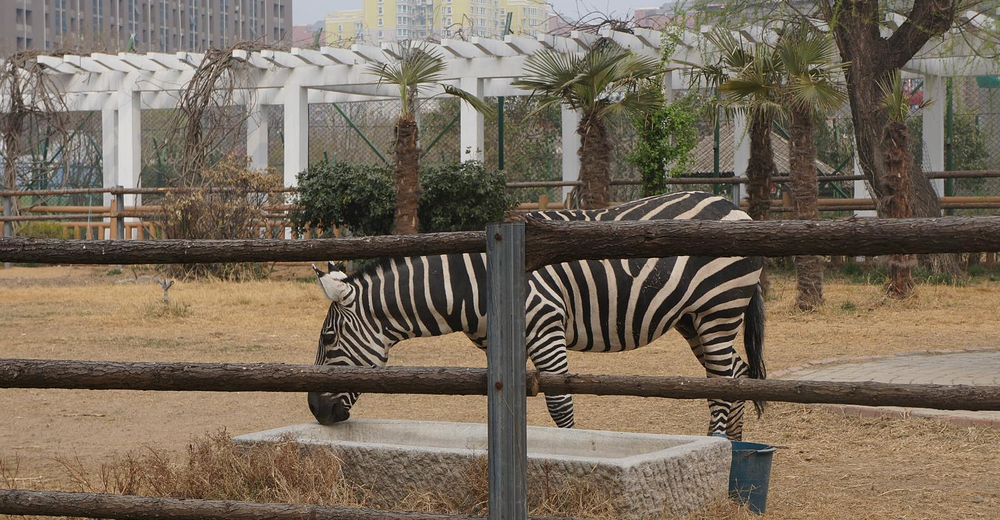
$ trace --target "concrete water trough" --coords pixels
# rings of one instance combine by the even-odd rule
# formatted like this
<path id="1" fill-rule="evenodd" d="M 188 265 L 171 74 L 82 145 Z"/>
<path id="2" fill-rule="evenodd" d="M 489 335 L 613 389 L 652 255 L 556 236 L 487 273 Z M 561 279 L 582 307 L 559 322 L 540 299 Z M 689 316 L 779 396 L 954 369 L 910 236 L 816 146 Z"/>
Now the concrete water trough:
<path id="1" fill-rule="evenodd" d="M 671 517 L 682 516 L 700 509 L 710 502 L 727 497 L 731 450 L 729 441 L 722 438 L 528 427 L 528 487 L 544 485 L 551 489 L 588 483 L 608 497 L 618 512 L 629 518 L 651 518 L 666 514 Z M 389 420 L 351 420 L 330 426 L 314 423 L 291 426 L 235 437 L 238 443 L 254 443 L 292 440 L 306 446 L 326 447 L 333 450 L 341 460 L 345 478 L 373 490 L 375 503 L 389 507 L 414 492 L 453 496 L 469 492 L 468 480 L 475 465 L 483 467 L 487 441 L 487 429 L 485 424 Z"/>

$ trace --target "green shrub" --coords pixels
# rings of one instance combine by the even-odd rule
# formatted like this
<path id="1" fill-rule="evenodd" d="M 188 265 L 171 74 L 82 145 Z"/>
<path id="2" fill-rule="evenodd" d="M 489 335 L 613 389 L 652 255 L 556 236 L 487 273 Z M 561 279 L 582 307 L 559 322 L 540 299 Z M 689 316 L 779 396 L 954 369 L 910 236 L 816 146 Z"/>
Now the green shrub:
<path id="1" fill-rule="evenodd" d="M 480 162 L 459 163 L 425 168 L 420 171 L 420 183 L 422 191 L 418 213 L 420 232 L 468 231 L 484 229 L 488 223 L 502 221 L 505 213 L 514 207 L 515 201 L 506 189 L 506 178 L 501 172 L 487 171 Z"/>
<path id="2" fill-rule="evenodd" d="M 316 163 L 298 175 L 298 206 L 290 215 L 297 232 L 313 227 L 331 228 L 337 225 L 346 225 L 357 235 L 376 235 L 391 234 L 395 211 L 395 190 L 390 170 L 386 167 L 358 165 L 339 162 L 334 164 Z"/>
<path id="3" fill-rule="evenodd" d="M 58 222 L 34 221 L 23 223 L 16 235 L 31 238 L 39 238 L 58 239 L 63 237 L 63 228 Z"/>
<path id="4" fill-rule="evenodd" d="M 291 218 L 297 232 L 313 227 L 331 228 L 337 225 L 347 226 L 356 235 L 384 235 L 392 232 L 395 209 L 395 189 L 389 168 L 364 165 L 354 165 L 342 162 L 334 164 L 314 164 L 298 176 L 299 191 L 298 206 L 292 213 Z M 435 232 L 483 229 L 487 223 L 502 220 L 505 212 L 514 206 L 515 201 L 507 192 L 505 186 L 506 180 L 502 173 L 486 170 L 478 161 L 421 168 L 420 174 L 421 195 L 418 213 L 421 232 Z"/>

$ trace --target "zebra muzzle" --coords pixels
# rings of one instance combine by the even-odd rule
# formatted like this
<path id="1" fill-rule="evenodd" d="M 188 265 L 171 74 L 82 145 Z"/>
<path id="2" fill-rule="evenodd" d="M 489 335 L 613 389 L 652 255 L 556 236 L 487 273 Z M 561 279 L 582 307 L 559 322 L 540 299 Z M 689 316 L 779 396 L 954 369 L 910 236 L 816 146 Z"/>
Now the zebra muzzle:
<path id="1" fill-rule="evenodd" d="M 318 422 L 324 425 L 328 425 L 347 420 L 350 416 L 350 412 L 343 400 L 328 393 L 310 392 L 308 395 L 308 402 L 310 410 Z"/>

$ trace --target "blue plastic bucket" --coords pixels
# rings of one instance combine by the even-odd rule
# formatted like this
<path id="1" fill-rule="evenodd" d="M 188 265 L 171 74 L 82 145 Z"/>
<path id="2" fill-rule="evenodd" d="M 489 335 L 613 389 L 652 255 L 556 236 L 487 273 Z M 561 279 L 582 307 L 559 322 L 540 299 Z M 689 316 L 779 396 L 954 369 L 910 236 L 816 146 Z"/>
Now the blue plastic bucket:
<path id="1" fill-rule="evenodd" d="M 729 487 L 730 496 L 747 505 L 751 512 L 759 514 L 765 513 L 772 460 L 776 448 L 765 444 L 736 441 L 732 441 L 732 461 L 730 470 Z"/>

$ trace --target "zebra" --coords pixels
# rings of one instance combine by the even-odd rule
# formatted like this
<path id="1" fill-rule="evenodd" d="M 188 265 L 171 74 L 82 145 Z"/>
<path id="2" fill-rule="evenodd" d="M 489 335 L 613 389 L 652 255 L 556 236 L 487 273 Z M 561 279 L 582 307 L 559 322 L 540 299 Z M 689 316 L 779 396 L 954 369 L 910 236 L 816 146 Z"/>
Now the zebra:
<path id="1" fill-rule="evenodd" d="M 605 352 L 629 350 L 643 346 L 674 328 L 684 337 L 709 377 L 767 377 L 763 357 L 764 310 L 759 282 L 763 259 L 757 258 L 670 257 L 655 259 L 579 261 L 550 265 L 528 274 L 526 302 L 527 354 L 538 371 L 568 374 L 567 350 Z M 407 338 L 463 332 L 480 348 L 486 349 L 486 254 L 453 254 L 392 259 L 368 266 L 348 276 L 335 268 L 326 273 L 316 269 L 320 284 L 331 304 L 321 331 L 315 363 L 339 366 L 383 367 L 387 364 L 389 347 Z M 701 192 L 679 192 L 646 198 L 600 210 L 567 210 L 532 212 L 527 218 L 588 221 L 672 219 L 749 220 L 749 216 L 724 198 Z M 313 392 L 308 395 L 309 408 L 321 425 L 347 420 L 359 393 Z M 744 403 L 711 399 L 709 434 L 741 439 Z M 575 426 L 571 395 L 545 395 L 548 411 L 558 428 Z M 746 362 L 738 354 L 733 343 L 743 323 Z M 764 404 L 755 402 L 759 416 Z"/>

